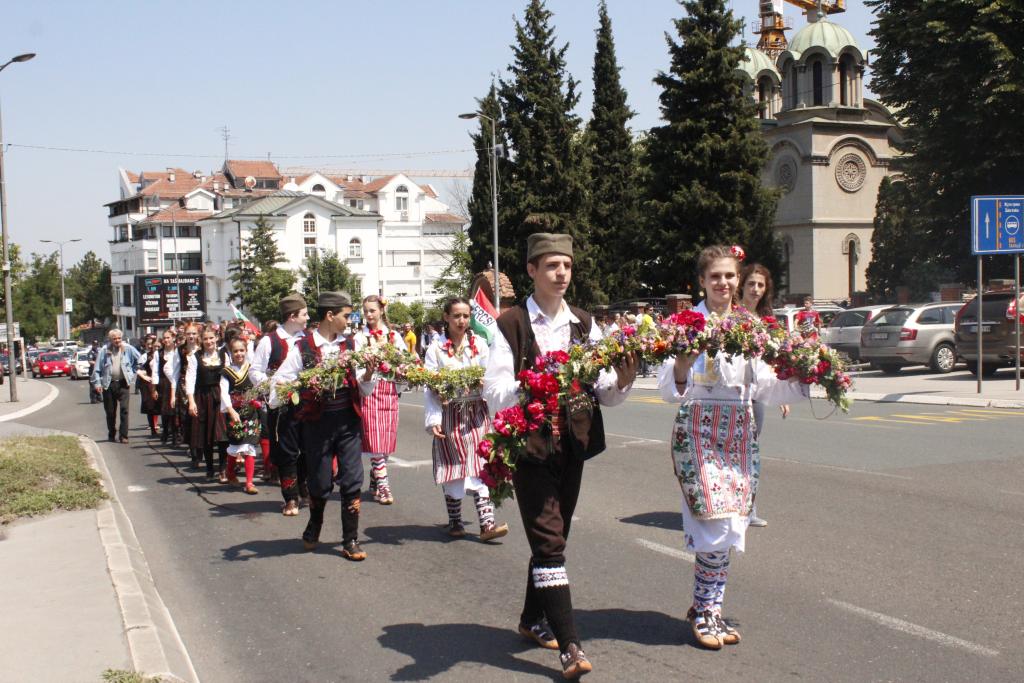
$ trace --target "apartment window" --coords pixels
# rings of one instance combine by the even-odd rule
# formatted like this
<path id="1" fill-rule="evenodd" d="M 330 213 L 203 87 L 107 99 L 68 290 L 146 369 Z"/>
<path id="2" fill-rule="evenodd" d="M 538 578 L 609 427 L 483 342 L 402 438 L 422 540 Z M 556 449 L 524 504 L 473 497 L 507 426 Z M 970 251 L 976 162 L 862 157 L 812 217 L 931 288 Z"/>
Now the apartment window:
<path id="1" fill-rule="evenodd" d="M 401 211 L 408 211 L 408 188 L 404 185 L 399 185 L 396 189 L 396 210 Z"/>
<path id="2" fill-rule="evenodd" d="M 180 265 L 180 270 L 195 271 L 201 270 L 200 259 L 200 252 L 190 252 L 179 255 Z"/>
<path id="3" fill-rule="evenodd" d="M 318 196 L 323 197 L 326 195 L 326 191 L 325 187 L 321 184 L 316 184 L 311 188 L 311 193 Z"/>
<path id="4" fill-rule="evenodd" d="M 163 226 L 161 233 L 163 237 L 170 238 L 174 236 L 173 231 L 173 226 Z"/>
<path id="5" fill-rule="evenodd" d="M 146 263 L 146 272 L 154 272 L 158 270 L 158 259 L 157 252 L 153 251 L 145 251 Z"/>
<path id="6" fill-rule="evenodd" d="M 128 226 L 120 226 L 118 230 L 118 241 L 126 241 L 128 238 Z"/>
<path id="7" fill-rule="evenodd" d="M 171 253 L 166 253 L 168 254 L 164 254 L 164 271 L 174 271 L 178 270 L 176 266 L 176 261 L 175 254 Z"/>
<path id="8" fill-rule="evenodd" d="M 348 250 L 349 258 L 362 258 L 362 249 L 360 240 L 356 238 L 352 238 L 349 243 L 349 248 Z"/>
<path id="9" fill-rule="evenodd" d="M 349 207 L 356 208 L 360 210 L 364 210 L 365 205 L 363 200 L 349 199 Z"/>
<path id="10" fill-rule="evenodd" d="M 316 220 L 314 214 L 307 212 L 303 219 L 303 233 L 304 253 L 306 258 L 309 258 L 317 253 L 317 233 Z"/>
<path id="11" fill-rule="evenodd" d="M 133 305 L 132 300 L 132 288 L 130 284 L 122 285 L 121 300 L 121 304 L 124 306 L 129 306 Z"/>

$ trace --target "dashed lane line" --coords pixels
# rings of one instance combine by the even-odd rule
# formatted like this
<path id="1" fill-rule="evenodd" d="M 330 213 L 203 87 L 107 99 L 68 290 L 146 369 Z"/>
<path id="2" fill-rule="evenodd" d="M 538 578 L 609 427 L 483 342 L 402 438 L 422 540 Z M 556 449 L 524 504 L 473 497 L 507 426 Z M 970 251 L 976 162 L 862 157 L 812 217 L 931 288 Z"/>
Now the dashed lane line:
<path id="1" fill-rule="evenodd" d="M 650 550 L 675 558 L 684 560 L 690 563 L 695 563 L 695 554 L 684 551 L 644 539 L 640 538 L 635 538 L 636 542 L 640 545 Z"/>
<path id="2" fill-rule="evenodd" d="M 389 464 L 402 468 L 417 468 L 425 466 L 432 465 L 432 460 L 420 460 L 408 461 L 391 455 L 387 459 Z"/>
<path id="3" fill-rule="evenodd" d="M 878 624 L 891 629 L 938 643 L 944 646 L 960 648 L 976 654 L 992 657 L 999 655 L 998 651 L 954 636 L 927 628 L 907 621 L 869 610 L 838 600 L 828 599 L 828 602 L 845 610 L 871 620 Z"/>
<path id="4" fill-rule="evenodd" d="M 807 462 L 784 458 L 768 456 L 761 456 L 761 460 L 779 461 L 797 465 L 814 467 L 845 472 L 883 477 L 903 480 L 912 481 L 912 477 L 856 468 L 850 468 L 818 463 Z"/>

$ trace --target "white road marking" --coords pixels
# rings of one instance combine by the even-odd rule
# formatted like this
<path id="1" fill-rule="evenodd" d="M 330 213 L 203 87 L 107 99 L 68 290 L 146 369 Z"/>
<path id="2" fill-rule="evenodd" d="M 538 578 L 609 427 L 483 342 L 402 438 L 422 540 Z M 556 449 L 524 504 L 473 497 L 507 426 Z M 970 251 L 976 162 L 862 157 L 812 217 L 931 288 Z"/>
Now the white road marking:
<path id="1" fill-rule="evenodd" d="M 675 558 L 684 560 L 691 563 L 695 563 L 695 555 L 691 553 L 640 538 L 635 538 L 636 542 L 647 549 Z"/>
<path id="2" fill-rule="evenodd" d="M 628 435 L 609 432 L 606 431 L 604 435 L 631 440 L 630 443 L 642 443 L 665 444 L 670 443 L 666 440 L 651 439 L 643 437 L 639 437 L 636 435 Z"/>
<path id="3" fill-rule="evenodd" d="M 869 610 L 839 600 L 827 599 L 830 603 L 858 615 L 862 616 L 888 628 L 935 642 L 945 646 L 961 648 L 977 654 L 988 656 L 997 656 L 999 652 L 993 649 L 890 616 Z"/>
<path id="4" fill-rule="evenodd" d="M 416 468 L 429 465 L 432 465 L 432 460 L 421 460 L 409 461 L 393 456 L 388 456 L 388 464 L 403 468 Z"/>
<path id="5" fill-rule="evenodd" d="M 1009 490 L 1001 490 L 1000 488 L 999 492 L 1007 494 L 1020 496 L 1024 496 L 1024 492 L 1013 491 Z"/>
<path id="6" fill-rule="evenodd" d="M 853 468 L 849 468 L 824 464 L 799 461 L 785 458 L 766 456 L 761 456 L 761 460 L 767 460 L 784 462 L 797 465 L 803 465 L 846 472 L 871 475 L 904 480 L 913 481 L 912 477 L 868 470 Z"/>
<path id="7" fill-rule="evenodd" d="M 148 490 L 147 486 L 135 485 L 130 485 L 125 488 L 129 492 L 143 492 Z"/>
<path id="8" fill-rule="evenodd" d="M 10 421 L 28 415 L 44 408 L 53 402 L 59 394 L 59 390 L 54 384 L 48 384 L 49 387 L 47 395 L 43 398 L 27 407 L 0 417 L 0 422 Z M 12 379 L 8 381 L 16 381 Z"/>

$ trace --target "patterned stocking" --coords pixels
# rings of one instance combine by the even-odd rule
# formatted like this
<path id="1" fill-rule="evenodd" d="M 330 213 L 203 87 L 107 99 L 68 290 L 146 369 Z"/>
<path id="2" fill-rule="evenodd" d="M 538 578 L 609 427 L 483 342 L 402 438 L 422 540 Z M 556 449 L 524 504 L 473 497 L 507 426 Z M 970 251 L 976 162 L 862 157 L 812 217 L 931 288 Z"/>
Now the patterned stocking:
<path id="1" fill-rule="evenodd" d="M 480 495 L 476 490 L 471 493 L 473 495 L 481 529 L 488 529 L 494 526 L 494 507 L 491 499 L 487 496 Z"/>
<path id="2" fill-rule="evenodd" d="M 445 500 L 450 524 L 456 524 L 461 523 L 462 500 L 445 495 Z"/>
<path id="3" fill-rule="evenodd" d="M 708 611 L 720 613 L 730 562 L 729 551 L 701 552 L 696 553 L 694 576 L 693 601 L 693 609 L 698 613 Z"/>
<path id="4" fill-rule="evenodd" d="M 580 643 L 576 632 L 572 608 L 571 593 L 566 571 L 564 565 L 554 566 L 541 566 L 533 565 L 532 570 L 532 580 L 539 602 L 563 653 L 567 650 L 569 643 Z"/>

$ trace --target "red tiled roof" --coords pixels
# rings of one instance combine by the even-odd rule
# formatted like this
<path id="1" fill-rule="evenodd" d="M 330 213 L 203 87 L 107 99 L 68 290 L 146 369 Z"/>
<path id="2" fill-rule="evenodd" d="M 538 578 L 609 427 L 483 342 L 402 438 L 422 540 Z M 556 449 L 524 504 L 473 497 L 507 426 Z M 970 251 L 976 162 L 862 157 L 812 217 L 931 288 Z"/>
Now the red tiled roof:
<path id="1" fill-rule="evenodd" d="M 173 205 L 163 209 L 141 221 L 140 224 L 164 223 L 174 222 L 181 223 L 188 223 L 198 221 L 213 215 L 213 212 L 207 211 L 188 209 L 180 206 Z"/>
<path id="2" fill-rule="evenodd" d="M 462 225 L 469 222 L 464 218 L 455 214 L 444 212 L 446 213 L 426 213 L 425 218 L 426 222 L 456 224 Z"/>
<path id="3" fill-rule="evenodd" d="M 196 179 L 190 174 L 186 173 L 182 178 L 179 174 L 173 183 L 167 178 L 162 178 L 154 182 L 147 185 L 139 194 L 143 196 L 158 196 L 162 198 L 179 198 L 194 190 L 202 185 L 200 179 Z"/>
<path id="4" fill-rule="evenodd" d="M 514 299 L 515 295 L 515 291 L 506 273 L 500 272 L 500 297 L 503 301 L 509 299 Z M 493 273 L 493 269 L 479 273 L 475 276 L 474 281 L 480 278 L 484 278 L 493 292 L 493 284 L 494 280 Z"/>
<path id="5" fill-rule="evenodd" d="M 344 188 L 344 197 L 347 199 L 365 199 L 370 198 L 373 196 L 365 191 L 356 189 Z"/>
<path id="6" fill-rule="evenodd" d="M 267 161 L 228 160 L 225 164 L 226 171 L 236 178 L 243 179 L 248 176 L 252 176 L 256 178 L 280 178 L 281 176 L 277 168 L 272 162 Z"/>
<path id="7" fill-rule="evenodd" d="M 430 184 L 425 184 L 421 186 L 426 195 L 432 198 L 436 198 L 439 196 L 434 189 Z"/>
<path id="8" fill-rule="evenodd" d="M 129 182 L 134 184 L 139 182 L 140 175 L 136 174 L 129 171 L 125 171 L 126 176 Z"/>
<path id="9" fill-rule="evenodd" d="M 364 185 L 362 189 L 367 192 L 376 193 L 382 189 L 398 175 L 391 175 L 374 179 Z"/>

